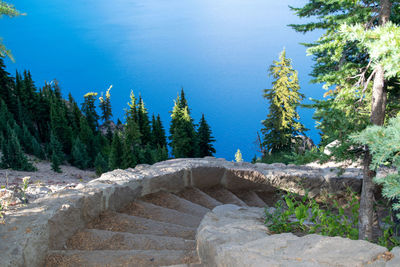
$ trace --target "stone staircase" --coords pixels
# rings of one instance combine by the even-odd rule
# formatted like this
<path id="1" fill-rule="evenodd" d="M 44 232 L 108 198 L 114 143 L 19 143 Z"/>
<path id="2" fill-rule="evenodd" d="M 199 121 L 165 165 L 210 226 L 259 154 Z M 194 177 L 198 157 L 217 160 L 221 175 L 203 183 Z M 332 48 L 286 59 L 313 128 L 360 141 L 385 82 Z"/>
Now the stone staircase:
<path id="1" fill-rule="evenodd" d="M 170 193 L 163 191 L 146 195 L 115 211 L 105 211 L 97 218 L 88 223 L 85 229 L 80 230 L 68 239 L 63 250 L 52 250 L 47 253 L 46 266 L 163 266 L 179 265 L 184 266 L 201 266 L 196 250 L 196 230 L 205 214 L 217 206 L 225 204 L 232 204 L 243 206 L 265 207 L 269 201 L 272 193 L 258 192 L 249 190 L 245 191 L 232 192 L 221 186 L 215 186 L 210 188 L 202 189 L 190 187 L 176 193 Z"/>

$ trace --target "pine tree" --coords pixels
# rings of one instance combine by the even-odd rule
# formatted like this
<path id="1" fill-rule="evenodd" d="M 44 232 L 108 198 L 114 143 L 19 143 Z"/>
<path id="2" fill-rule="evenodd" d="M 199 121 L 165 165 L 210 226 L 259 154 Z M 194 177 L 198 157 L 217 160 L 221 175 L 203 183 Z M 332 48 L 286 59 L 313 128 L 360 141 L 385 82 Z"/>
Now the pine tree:
<path id="1" fill-rule="evenodd" d="M 7 124 L 6 131 L 6 135 L 3 136 L 2 141 L 1 147 L 2 153 L 1 164 L 1 168 L 10 168 L 15 170 L 26 171 L 35 171 L 36 169 L 28 160 L 25 155 L 20 145 L 17 135 L 14 130 L 9 124 Z"/>
<path id="2" fill-rule="evenodd" d="M 212 133 L 210 127 L 207 123 L 205 119 L 204 114 L 202 114 L 202 117 L 197 131 L 198 149 L 197 156 L 199 157 L 212 156 L 216 151 L 212 144 L 210 144 L 216 140 L 212 137 Z"/>
<path id="3" fill-rule="evenodd" d="M 99 176 L 104 173 L 108 170 L 108 166 L 107 162 L 101 153 L 98 153 L 95 160 L 94 165 L 96 172 L 97 175 Z"/>
<path id="4" fill-rule="evenodd" d="M 139 162 L 141 147 L 140 139 L 141 141 L 141 136 L 138 124 L 132 118 L 128 118 L 126 124 L 124 132 L 123 145 L 124 143 L 123 150 L 123 163 L 122 167 L 125 168 L 130 168 L 128 167 L 134 168 Z"/>
<path id="5" fill-rule="evenodd" d="M 240 150 L 239 148 L 235 154 L 235 161 L 238 162 L 243 162 L 242 154 Z"/>
<path id="6" fill-rule="evenodd" d="M 119 133 L 118 131 L 115 131 L 112 142 L 109 156 L 109 160 L 108 167 L 109 165 L 109 170 L 112 170 L 117 169 L 122 167 L 123 156 L 122 154 L 123 148 Z"/>
<path id="7" fill-rule="evenodd" d="M 100 102 L 100 108 L 102 112 L 102 114 L 101 118 L 104 122 L 108 122 L 111 118 L 112 117 L 111 100 L 110 101 L 111 96 L 110 91 L 112 88 L 112 84 L 106 92 L 105 97 L 103 97 L 103 95 L 99 98 Z"/>
<path id="8" fill-rule="evenodd" d="M 152 119 L 152 124 L 151 122 L 152 128 L 151 127 L 152 144 L 153 148 L 162 147 L 166 147 L 167 143 L 165 132 L 165 130 L 162 124 L 162 123 L 159 113 L 157 116 L 157 119 L 153 114 Z"/>
<path id="9" fill-rule="evenodd" d="M 86 169 L 89 167 L 90 163 L 90 158 L 87 152 L 87 149 L 85 145 L 80 141 L 79 137 L 77 137 L 74 142 L 72 149 L 72 159 L 73 165 L 81 169 Z"/>
<path id="10" fill-rule="evenodd" d="M 15 112 L 16 110 L 16 96 L 14 91 L 13 88 L 14 83 L 12 78 L 9 73 L 4 69 L 6 68 L 3 60 L 0 56 L 0 98 L 4 101 L 8 108 L 10 112 Z"/>
<path id="11" fill-rule="evenodd" d="M 75 137 L 79 134 L 80 130 L 80 123 L 81 117 L 83 117 L 82 113 L 79 108 L 71 93 L 69 93 L 68 98 L 68 115 L 70 124 L 72 128 L 73 134 L 74 138 Z"/>
<path id="12" fill-rule="evenodd" d="M 55 134 L 51 132 L 50 137 L 50 143 L 51 163 L 51 167 L 53 171 L 61 173 L 62 171 L 60 167 L 64 160 L 64 154 L 62 150 L 62 145 L 58 140 Z"/>
<path id="13" fill-rule="evenodd" d="M 273 85 L 273 89 L 264 89 L 264 97 L 270 102 L 269 113 L 266 120 L 262 121 L 265 128 L 261 130 L 264 135 L 263 145 L 267 147 L 268 151 L 275 153 L 286 151 L 290 151 L 292 145 L 291 140 L 297 135 L 303 132 L 305 128 L 299 121 L 299 116 L 296 109 L 300 102 L 304 97 L 299 91 L 300 87 L 299 84 L 297 71 L 294 70 L 291 65 L 291 59 L 286 58 L 286 51 L 284 50 L 280 53 L 279 61 L 274 61 L 269 70 L 269 74 L 274 78 Z"/>
<path id="14" fill-rule="evenodd" d="M 186 99 L 184 97 L 184 93 L 182 89 L 181 95 L 184 99 L 183 103 L 178 95 L 174 105 L 171 117 L 172 117 L 170 129 L 170 135 L 169 139 L 171 140 L 170 145 L 172 149 L 172 154 L 177 158 L 186 158 L 195 156 L 196 146 L 196 139 L 194 126 L 193 121 L 189 113 L 189 108 L 188 108 Z"/>
<path id="15" fill-rule="evenodd" d="M 97 97 L 97 93 L 91 92 L 90 92 L 85 95 L 84 96 L 84 101 L 82 105 L 82 111 L 86 117 L 87 122 L 93 133 L 96 133 L 98 128 L 98 124 L 99 116 L 96 111 L 96 109 L 95 102 Z"/>
<path id="16" fill-rule="evenodd" d="M 145 146 L 151 142 L 151 132 L 147 109 L 145 107 L 143 100 L 140 95 L 137 110 L 137 121 L 139 128 L 139 129 L 141 136 L 141 143 L 144 147 Z"/>
<path id="17" fill-rule="evenodd" d="M 61 144 L 62 148 L 65 153 L 70 154 L 72 145 L 72 130 L 68 123 L 66 115 L 65 107 L 63 102 L 57 98 L 53 98 L 50 107 L 50 120 L 51 130 Z"/>

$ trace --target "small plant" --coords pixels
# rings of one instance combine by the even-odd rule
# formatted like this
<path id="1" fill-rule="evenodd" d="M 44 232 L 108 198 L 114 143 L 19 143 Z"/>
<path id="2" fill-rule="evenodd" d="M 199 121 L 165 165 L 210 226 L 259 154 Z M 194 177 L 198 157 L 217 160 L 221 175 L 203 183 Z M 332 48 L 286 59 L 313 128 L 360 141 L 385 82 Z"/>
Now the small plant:
<path id="1" fill-rule="evenodd" d="M 235 161 L 238 162 L 243 162 L 242 154 L 240 150 L 239 148 L 235 154 Z"/>
<path id="2" fill-rule="evenodd" d="M 30 177 L 24 177 L 23 179 L 22 186 L 23 202 L 25 203 L 29 202 L 28 201 L 26 197 L 26 191 L 28 187 L 29 183 Z"/>
<path id="3" fill-rule="evenodd" d="M 333 202 L 333 210 L 326 203 L 323 207 L 314 200 L 309 198 L 307 192 L 301 199 L 298 195 L 291 193 L 284 195 L 283 198 L 276 203 L 274 212 L 270 213 L 266 210 L 266 218 L 265 223 L 270 230 L 275 233 L 292 232 L 300 232 L 309 234 L 313 233 L 317 233 L 328 236 L 340 236 L 352 239 L 358 239 L 358 227 L 357 229 L 359 201 L 354 193 L 349 203 L 345 207 L 341 207 L 335 199 Z M 346 216 L 346 211 L 351 214 Z"/>
<path id="4" fill-rule="evenodd" d="M 389 215 L 382 220 L 385 224 L 385 226 L 383 230 L 382 236 L 379 237 L 378 242 L 379 245 L 387 247 L 390 251 L 393 247 L 398 246 L 400 246 L 400 241 L 396 235 L 396 226 L 391 217 L 392 217 L 391 214 Z"/>

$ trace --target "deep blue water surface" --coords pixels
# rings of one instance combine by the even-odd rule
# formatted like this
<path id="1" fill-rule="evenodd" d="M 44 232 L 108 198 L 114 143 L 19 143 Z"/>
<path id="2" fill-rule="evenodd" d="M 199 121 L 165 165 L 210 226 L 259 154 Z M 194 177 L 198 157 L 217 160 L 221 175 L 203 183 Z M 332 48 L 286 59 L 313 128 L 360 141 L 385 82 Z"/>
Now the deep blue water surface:
<path id="1" fill-rule="evenodd" d="M 284 47 L 299 73 L 302 91 L 307 97 L 320 98 L 323 92 L 320 86 L 309 84 L 312 61 L 299 42 L 309 42 L 317 38 L 316 34 L 301 35 L 286 26 L 301 21 L 289 11 L 288 4 L 300 5 L 306 1 L 236 0 L 97 0 L 38 0 L 10 1 L 21 11 L 26 12 L 27 16 L 0 20 L 0 34 L 15 56 L 16 64 L 7 60 L 8 71 L 14 74 L 15 70 L 30 69 L 38 87 L 42 86 L 44 81 L 59 80 L 64 94 L 71 92 L 77 101 L 81 102 L 84 94 L 89 91 L 103 92 L 112 84 L 112 99 L 114 118 L 123 118 L 131 89 L 142 95 L 150 113 L 160 113 L 165 127 L 169 125 L 173 101 L 182 86 L 185 90 L 194 119 L 198 122 L 203 112 L 211 126 L 216 140 L 217 156 L 232 160 L 237 149 L 241 149 L 245 160 L 250 160 L 256 152 L 255 140 L 257 131 L 261 128 L 261 121 L 266 117 L 268 105 L 262 97 L 262 89 L 271 87 L 271 80 L 267 74 L 268 67 Z M 318 135 L 312 119 L 312 111 L 301 110 L 302 121 L 311 131 L 307 134 L 318 142 Z"/>

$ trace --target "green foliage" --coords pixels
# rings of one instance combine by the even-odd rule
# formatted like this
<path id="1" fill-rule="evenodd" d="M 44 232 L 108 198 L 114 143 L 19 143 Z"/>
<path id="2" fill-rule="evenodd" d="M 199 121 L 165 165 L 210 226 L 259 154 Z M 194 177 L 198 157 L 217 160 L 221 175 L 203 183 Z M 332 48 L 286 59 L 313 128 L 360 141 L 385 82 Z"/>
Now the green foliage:
<path id="1" fill-rule="evenodd" d="M 387 247 L 390 251 L 393 247 L 400 246 L 400 242 L 398 238 L 396 236 L 396 231 L 399 226 L 394 223 L 391 217 L 393 216 L 389 215 L 383 219 L 383 223 L 385 224 L 382 235 L 378 238 L 378 244 L 382 246 Z"/>
<path id="2" fill-rule="evenodd" d="M 108 165 L 110 170 L 112 170 L 117 169 L 122 167 L 123 157 L 123 153 L 122 155 L 123 148 L 122 143 L 120 137 L 120 135 L 117 130 L 114 134 L 112 142 L 111 147 L 109 158 L 109 162 Z"/>
<path id="3" fill-rule="evenodd" d="M 99 98 L 100 102 L 100 108 L 102 112 L 102 114 L 101 119 L 107 122 L 111 119 L 112 115 L 111 102 L 111 96 L 110 91 L 112 87 L 112 84 L 106 92 L 105 97 L 103 97 L 103 95 Z"/>
<path id="4" fill-rule="evenodd" d="M 62 172 L 60 166 L 63 162 L 65 157 L 63 152 L 61 143 L 59 142 L 55 134 L 51 133 L 50 142 L 51 163 L 51 167 L 53 171 L 60 173 Z"/>
<path id="5" fill-rule="evenodd" d="M 235 161 L 238 162 L 243 162 L 242 154 L 240 150 L 239 148 L 235 154 Z"/>
<path id="6" fill-rule="evenodd" d="M 375 27 L 370 30 L 365 30 L 364 26 L 360 24 L 350 26 L 346 24 L 341 25 L 340 31 L 344 38 L 349 41 L 357 41 L 361 47 L 360 50 L 364 48 L 367 50 L 373 67 L 377 65 L 382 65 L 384 69 L 386 78 L 396 77 L 400 72 L 400 27 L 391 22 L 389 22 L 382 26 Z"/>
<path id="7" fill-rule="evenodd" d="M 96 111 L 95 100 L 96 102 L 97 97 L 97 93 L 94 92 L 90 92 L 84 95 L 84 101 L 81 109 L 85 116 L 88 124 L 93 133 L 97 132 L 99 116 Z"/>
<path id="8" fill-rule="evenodd" d="M 36 169 L 28 160 L 25 155 L 22 149 L 19 141 L 14 129 L 7 123 L 7 127 L 3 139 L 1 146 L 2 154 L 1 162 L 0 164 L 1 168 L 10 168 L 15 170 L 28 171 L 35 171 Z"/>
<path id="9" fill-rule="evenodd" d="M 274 78 L 273 85 L 273 89 L 264 89 L 264 97 L 270 102 L 268 118 L 262 122 L 265 127 L 260 131 L 264 134 L 263 141 L 263 145 L 267 147 L 267 151 L 274 153 L 291 150 L 292 144 L 291 140 L 297 135 L 305 131 L 305 127 L 299 122 L 299 116 L 296 109 L 300 102 L 305 97 L 299 92 L 300 88 L 298 78 L 298 73 L 291 67 L 291 59 L 286 58 L 286 52 L 284 49 L 279 56 L 279 61 L 274 61 L 269 70 L 269 74 Z"/>
<path id="10" fill-rule="evenodd" d="M 151 132 L 152 140 L 152 144 L 153 148 L 161 147 L 162 148 L 166 148 L 167 144 L 165 130 L 162 124 L 161 120 L 160 115 L 157 115 L 157 119 L 153 114 L 152 119 L 152 124 L 151 122 L 152 128 Z"/>
<path id="11" fill-rule="evenodd" d="M 356 196 L 353 192 L 350 202 L 345 207 L 341 207 L 335 199 L 333 202 L 333 210 L 326 205 L 321 206 L 314 199 L 310 199 L 307 194 L 302 197 L 288 192 L 281 200 L 276 202 L 274 211 L 270 213 L 267 209 L 265 223 L 269 229 L 275 233 L 290 232 L 300 232 L 309 234 L 313 233 L 317 233 L 328 236 L 337 236 L 346 237 L 352 239 L 358 239 L 358 214 L 359 204 Z M 350 210 L 350 214 L 346 215 L 346 210 Z"/>
<path id="12" fill-rule="evenodd" d="M 393 200 L 400 199 L 400 123 L 400 115 L 395 118 L 391 118 L 386 126 L 370 126 L 361 132 L 357 134 L 352 135 L 351 138 L 354 141 L 364 145 L 367 145 L 372 155 L 372 160 L 371 169 L 374 170 L 383 165 L 391 166 L 395 168 L 396 172 L 388 175 L 385 177 L 375 177 L 373 181 L 383 186 L 382 193 L 386 198 Z M 400 204 L 396 202 L 393 205 L 393 210 L 400 210 Z M 400 219 L 400 213 L 396 216 Z"/>
<path id="13" fill-rule="evenodd" d="M 183 89 L 182 89 L 180 98 L 179 95 L 176 100 L 172 111 L 171 118 L 170 135 L 169 139 L 171 140 L 170 145 L 172 149 L 172 154 L 177 158 L 187 158 L 194 157 L 196 153 L 196 134 L 194 126 L 193 120 L 190 115 L 189 107 L 185 98 Z"/>
<path id="14" fill-rule="evenodd" d="M 72 159 L 73 165 L 81 169 L 87 169 L 90 165 L 90 158 L 87 152 L 87 149 L 85 145 L 80 141 L 79 137 L 77 137 L 74 142 L 72 149 Z"/>
<path id="15" fill-rule="evenodd" d="M 24 15 L 25 14 L 21 14 L 18 10 L 16 10 L 14 6 L 3 1 L 0 1 L 0 17 L 1 19 L 3 15 L 10 17 L 15 17 L 20 15 Z M 0 38 L 0 58 L 3 57 L 7 56 L 12 60 L 14 60 L 10 50 L 6 49 L 6 47 L 2 43 Z"/>
<path id="16" fill-rule="evenodd" d="M 199 157 L 212 156 L 216 151 L 212 144 L 216 140 L 212 137 L 212 133 L 210 127 L 206 121 L 205 118 L 204 114 L 202 114 L 202 118 L 201 118 L 199 126 L 197 130 L 197 136 L 198 148 L 197 155 L 195 156 Z"/>
<path id="17" fill-rule="evenodd" d="M 95 160 L 94 165 L 96 172 L 97 175 L 99 176 L 107 171 L 108 171 L 108 166 L 107 162 L 101 153 L 98 153 Z"/>

